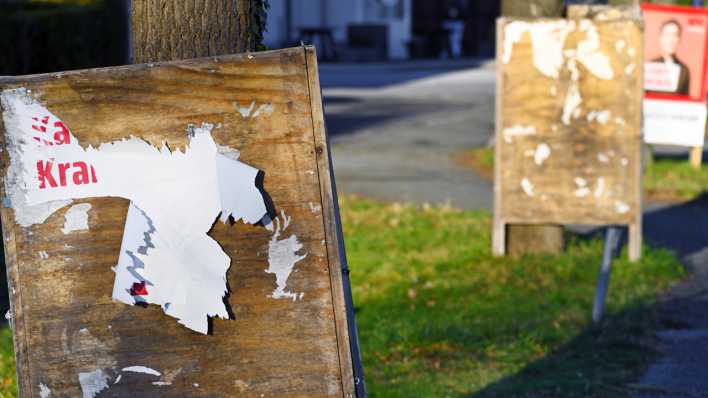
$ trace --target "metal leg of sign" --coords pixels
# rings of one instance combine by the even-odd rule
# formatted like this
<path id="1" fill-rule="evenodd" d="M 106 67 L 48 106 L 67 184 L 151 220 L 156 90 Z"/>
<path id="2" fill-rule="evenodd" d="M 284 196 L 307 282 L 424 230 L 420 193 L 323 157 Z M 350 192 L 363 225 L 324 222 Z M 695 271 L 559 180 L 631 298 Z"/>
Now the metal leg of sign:
<path id="1" fill-rule="evenodd" d="M 607 228 L 600 273 L 598 279 L 592 314 L 592 319 L 594 323 L 599 323 L 602 318 L 604 310 L 607 293 L 608 292 L 611 270 L 611 265 L 615 250 L 619 244 L 622 233 L 620 228 L 616 226 L 609 226 Z"/>

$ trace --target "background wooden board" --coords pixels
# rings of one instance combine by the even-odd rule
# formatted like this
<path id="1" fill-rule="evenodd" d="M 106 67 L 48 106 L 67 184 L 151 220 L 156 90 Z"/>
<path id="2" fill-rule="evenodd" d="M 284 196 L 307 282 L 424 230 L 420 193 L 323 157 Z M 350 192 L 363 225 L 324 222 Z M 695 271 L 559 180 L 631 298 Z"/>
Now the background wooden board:
<path id="1" fill-rule="evenodd" d="M 332 199 L 329 164 L 314 49 L 304 48 L 158 64 L 140 65 L 6 79 L 1 81 L 3 88 L 26 87 L 70 128 L 82 145 L 97 144 L 134 135 L 155 144 L 166 141 L 172 149 L 187 144 L 186 124 L 222 124 L 212 134 L 217 143 L 241 150 L 240 160 L 265 172 L 265 186 L 279 215 L 283 210 L 293 221 L 284 236 L 297 235 L 308 257 L 297 263 L 288 281 L 288 289 L 305 294 L 301 301 L 279 300 L 268 297 L 276 287 L 275 275 L 266 273 L 268 246 L 272 233 L 261 227 L 240 223 L 230 226 L 217 223 L 211 234 L 233 261 L 227 277 L 231 292 L 228 300 L 236 320 L 214 320 L 212 337 L 194 333 L 163 314 L 158 305 L 141 308 L 111 301 L 114 274 L 110 269 L 117 263 L 128 201 L 122 199 L 102 198 L 80 201 L 92 204 L 89 214 L 90 230 L 66 235 L 61 232 L 66 208 L 54 213 L 44 224 L 23 228 L 15 224 L 12 209 L 1 209 L 15 328 L 15 341 L 22 396 L 39 397 L 39 383 L 46 385 L 54 396 L 81 396 L 78 373 L 102 369 L 113 378 L 100 396 L 156 397 L 161 396 L 217 397 L 230 396 L 297 397 L 351 396 L 353 389 L 349 339 L 341 281 L 341 260 Z M 273 104 L 273 114 L 244 118 L 236 108 L 252 104 Z M 147 366 L 163 373 L 162 378 L 136 373 L 123 373 L 119 383 L 113 384 L 123 366 Z M 4 150 L 3 177 L 9 159 Z M 153 385 L 154 381 L 167 381 L 171 385 Z"/>
<path id="2" fill-rule="evenodd" d="M 499 227 L 509 223 L 534 224 L 550 223 L 563 224 L 629 224 L 638 229 L 641 213 L 640 186 L 640 137 L 642 84 L 642 29 L 636 21 L 618 19 L 605 21 L 546 19 L 526 20 L 500 19 L 498 29 L 498 58 L 495 200 L 495 252 L 503 252 L 503 234 Z M 550 76 L 536 65 L 530 31 L 547 29 L 552 23 L 570 30 L 563 43 L 557 76 Z M 608 58 L 612 73 L 612 78 L 601 78 L 582 62 L 568 62 L 589 39 L 588 31 L 596 30 L 599 37 L 599 52 Z M 583 100 L 576 110 L 569 106 L 574 84 Z M 541 145 L 551 150 L 540 164 L 534 156 Z M 514 40 L 509 34 L 525 25 L 524 32 Z M 554 55 L 552 51 L 542 55 L 541 63 L 551 60 Z M 563 120 L 564 108 L 573 109 L 569 117 Z M 546 43 L 545 50 L 552 48 L 551 43 Z"/>

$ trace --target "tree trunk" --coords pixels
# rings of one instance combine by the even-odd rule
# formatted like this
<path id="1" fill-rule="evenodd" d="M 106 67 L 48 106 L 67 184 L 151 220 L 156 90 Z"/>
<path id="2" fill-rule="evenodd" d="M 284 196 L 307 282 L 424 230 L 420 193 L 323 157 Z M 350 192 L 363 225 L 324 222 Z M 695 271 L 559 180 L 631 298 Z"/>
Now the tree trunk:
<path id="1" fill-rule="evenodd" d="M 561 253 L 564 249 L 565 244 L 563 227 L 556 225 L 508 225 L 506 233 L 506 252 L 513 256 L 525 253 Z M 502 0 L 502 15 L 510 17 L 562 17 L 564 8 L 564 0 Z"/>
<path id="2" fill-rule="evenodd" d="M 262 0 L 132 0 L 132 54 L 133 63 L 142 63 L 204 57 L 243 52 L 255 50 L 260 41 L 265 20 Z"/>

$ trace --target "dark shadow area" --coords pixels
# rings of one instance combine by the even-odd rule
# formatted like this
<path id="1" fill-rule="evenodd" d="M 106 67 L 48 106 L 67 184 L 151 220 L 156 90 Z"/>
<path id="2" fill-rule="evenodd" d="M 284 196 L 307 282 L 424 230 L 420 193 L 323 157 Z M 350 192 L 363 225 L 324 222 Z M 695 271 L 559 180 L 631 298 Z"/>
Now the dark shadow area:
<path id="1" fill-rule="evenodd" d="M 272 199 L 264 187 L 265 171 L 259 170 L 256 177 L 255 182 L 256 187 L 259 191 L 263 199 L 266 208 L 267 214 L 271 219 L 275 218 L 277 214 L 274 203 Z"/>
<path id="2" fill-rule="evenodd" d="M 685 150 L 667 151 L 654 151 L 653 156 L 654 160 L 667 160 L 684 161 L 689 162 L 689 150 L 686 148 Z M 704 150 L 702 155 L 703 163 L 708 163 L 708 150 Z"/>
<path id="3" fill-rule="evenodd" d="M 462 71 L 468 69 L 479 68 L 492 58 L 468 58 L 453 60 L 432 60 L 394 61 L 385 63 L 363 64 L 328 64 L 320 66 L 320 81 L 322 89 L 331 88 L 379 88 L 411 82 L 417 80 L 434 77 L 443 74 Z"/>
<path id="4" fill-rule="evenodd" d="M 645 242 L 653 246 L 665 248 L 674 252 L 680 259 L 684 260 L 689 256 L 694 256 L 708 247 L 708 194 L 704 194 L 698 198 L 684 203 L 674 205 L 658 206 L 652 210 L 646 211 L 643 218 Z M 705 265 L 708 265 L 708 251 L 703 255 Z"/>
<path id="5" fill-rule="evenodd" d="M 47 2 L 0 2 L 0 53 L 2 57 L 0 64 L 0 75 L 19 75 L 118 65 L 128 63 L 128 2 L 124 0 L 106 0 L 85 5 L 67 4 L 59 4 Z"/>
<path id="6" fill-rule="evenodd" d="M 379 126 L 394 122 L 427 114 L 432 114 L 438 112 L 452 112 L 463 109 L 468 112 L 475 106 L 468 103 L 456 105 L 446 104 L 443 109 L 432 107 L 429 101 L 373 99 L 365 100 L 352 100 L 347 97 L 329 96 L 324 96 L 325 118 L 328 136 L 333 138 L 345 136 L 364 131 L 371 127 Z M 341 106 L 347 109 L 339 108 Z"/>
<path id="7" fill-rule="evenodd" d="M 338 137 L 347 135 L 364 130 L 368 127 L 377 125 L 393 121 L 402 118 L 402 116 L 394 113 L 366 114 L 360 114 L 348 112 L 340 114 L 334 113 L 326 114 L 326 120 L 327 132 L 329 137 Z"/>
<path id="8" fill-rule="evenodd" d="M 701 340 L 681 339 L 680 336 L 708 328 L 706 313 L 708 306 L 708 249 L 708 198 L 707 194 L 694 200 L 676 205 L 657 206 L 645 212 L 643 219 L 645 244 L 670 250 L 683 260 L 690 273 L 686 280 L 675 287 L 655 305 L 650 307 L 632 307 L 622 312 L 607 315 L 600 326 L 587 328 L 566 345 L 529 365 L 515 374 L 504 378 L 467 397 L 472 398 L 513 397 L 609 397 L 640 393 L 644 396 L 662 396 L 662 389 L 670 388 L 676 396 L 708 396 L 708 388 L 702 380 L 707 373 L 706 358 L 701 355 L 705 349 Z M 652 370 L 644 376 L 648 366 L 659 358 L 659 339 L 655 334 L 656 330 L 670 335 L 679 342 L 671 348 L 672 354 L 681 358 L 673 360 L 680 364 L 674 368 Z M 605 227 L 588 228 L 573 235 L 583 240 L 604 236 Z M 655 313 L 653 317 L 642 316 L 647 312 Z"/>
<path id="9" fill-rule="evenodd" d="M 553 397 L 605 397 L 626 396 L 634 391 L 627 385 L 640 376 L 645 366 L 659 355 L 652 347 L 652 331 L 662 326 L 644 314 L 648 311 L 656 311 L 656 307 L 645 307 L 637 306 L 618 313 L 608 314 L 600 326 L 587 328 L 565 345 L 514 374 L 489 385 L 474 394 L 462 396 L 468 398 Z"/>

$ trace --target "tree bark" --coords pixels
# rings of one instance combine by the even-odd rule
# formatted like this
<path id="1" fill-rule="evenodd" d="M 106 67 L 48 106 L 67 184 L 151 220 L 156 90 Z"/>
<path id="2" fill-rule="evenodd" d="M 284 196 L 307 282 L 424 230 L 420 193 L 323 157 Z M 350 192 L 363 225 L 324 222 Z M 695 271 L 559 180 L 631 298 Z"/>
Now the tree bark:
<path id="1" fill-rule="evenodd" d="M 214 56 L 255 50 L 262 32 L 262 23 L 258 20 L 262 15 L 262 1 L 254 0 L 132 0 L 132 63 L 143 63 Z"/>
<path id="2" fill-rule="evenodd" d="M 558 225 L 507 225 L 506 238 L 506 252 L 510 255 L 515 256 L 526 253 L 561 253 L 564 249 L 565 243 L 563 227 Z M 502 15 L 510 17 L 562 17 L 564 9 L 564 0 L 502 0 Z"/>

